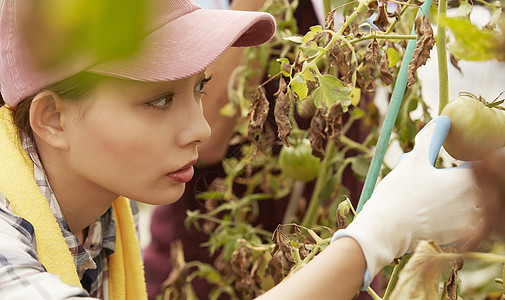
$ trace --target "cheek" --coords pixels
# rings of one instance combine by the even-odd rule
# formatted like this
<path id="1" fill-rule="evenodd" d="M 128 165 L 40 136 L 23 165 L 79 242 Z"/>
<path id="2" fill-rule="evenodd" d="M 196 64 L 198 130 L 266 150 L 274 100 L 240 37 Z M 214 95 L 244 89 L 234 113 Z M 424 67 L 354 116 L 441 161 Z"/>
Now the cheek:
<path id="1" fill-rule="evenodd" d="M 167 164 L 164 160 L 172 150 L 173 138 L 168 131 L 157 131 L 149 124 L 132 116 L 121 118 L 114 118 L 102 114 L 88 117 L 79 124 L 74 140 L 75 145 L 79 148 L 74 153 L 82 157 L 74 157 L 74 159 L 81 159 L 81 167 L 85 162 L 88 168 L 98 168 L 102 174 L 124 178 L 128 173 L 131 179 L 133 173 L 137 180 L 151 176 L 156 176 L 157 167 L 168 168 Z"/>

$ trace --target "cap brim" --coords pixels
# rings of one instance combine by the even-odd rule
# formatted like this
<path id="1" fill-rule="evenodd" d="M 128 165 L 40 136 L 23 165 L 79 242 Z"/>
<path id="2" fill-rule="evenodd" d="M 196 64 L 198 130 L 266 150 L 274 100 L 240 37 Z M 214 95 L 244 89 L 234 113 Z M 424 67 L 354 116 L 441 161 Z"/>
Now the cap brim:
<path id="1" fill-rule="evenodd" d="M 275 19 L 268 13 L 226 10 L 217 10 L 197 9 L 166 24 L 148 35 L 141 41 L 141 45 L 133 56 L 108 60 L 100 63 L 87 69 L 89 72 L 122 78 L 143 81 L 160 81 L 175 80 L 188 77 L 200 72 L 206 68 L 231 46 L 241 47 L 259 45 L 269 40 L 275 32 Z"/>

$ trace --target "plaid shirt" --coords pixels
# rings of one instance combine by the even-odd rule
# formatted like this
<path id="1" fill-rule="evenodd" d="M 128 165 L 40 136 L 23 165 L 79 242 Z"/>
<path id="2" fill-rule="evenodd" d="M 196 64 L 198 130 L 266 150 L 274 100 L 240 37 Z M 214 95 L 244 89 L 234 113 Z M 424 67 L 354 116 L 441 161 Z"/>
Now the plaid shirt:
<path id="1" fill-rule="evenodd" d="M 113 253 L 115 248 L 115 234 L 116 226 L 111 208 L 88 227 L 88 235 L 82 245 L 70 230 L 66 222 L 40 162 L 38 155 L 33 143 L 29 138 L 24 138 L 23 147 L 30 156 L 34 162 L 34 176 L 40 191 L 48 201 L 50 207 L 61 229 L 64 238 L 72 255 L 83 289 L 63 283 L 57 275 L 47 273 L 37 258 L 35 237 L 33 226 L 26 220 L 14 214 L 9 202 L 4 196 L 0 194 L 0 299 L 70 299 L 74 297 L 90 297 L 102 299 L 108 299 L 108 264 L 107 257 Z M 131 200 L 131 206 L 138 233 L 138 204 Z"/>

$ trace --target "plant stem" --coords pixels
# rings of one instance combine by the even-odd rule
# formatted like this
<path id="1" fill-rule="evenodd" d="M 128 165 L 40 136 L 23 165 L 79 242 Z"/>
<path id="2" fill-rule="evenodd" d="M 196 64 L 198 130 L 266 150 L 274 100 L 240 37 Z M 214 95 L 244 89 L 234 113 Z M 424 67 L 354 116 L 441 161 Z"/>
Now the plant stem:
<path id="1" fill-rule="evenodd" d="M 339 39 L 348 42 L 342 36 L 344 31 L 358 15 L 359 12 L 371 2 L 374 0 L 360 0 L 358 6 L 354 10 L 352 14 L 347 17 L 341 27 L 336 33 L 332 33 L 332 38 L 325 47 L 313 60 L 309 63 L 305 65 L 300 73 L 304 72 L 308 69 L 318 70 L 317 64 L 326 54 L 334 43 L 338 41 Z"/>
<path id="2" fill-rule="evenodd" d="M 351 40 L 349 43 L 352 44 L 362 41 L 371 39 L 375 37 L 376 39 L 395 40 L 413 40 L 417 39 L 417 35 L 397 35 L 377 34 L 370 34 L 365 36 Z"/>
<path id="3" fill-rule="evenodd" d="M 341 135 L 340 138 L 341 142 L 348 146 L 352 149 L 354 149 L 359 151 L 366 155 L 367 157 L 371 157 L 373 154 L 373 152 L 368 148 L 362 144 L 361 144 L 350 139 L 344 135 Z"/>
<path id="4" fill-rule="evenodd" d="M 441 20 L 446 17 L 447 13 L 447 0 L 439 0 L 438 12 L 438 16 L 436 41 L 438 61 L 439 87 L 439 114 L 448 102 L 449 100 L 449 84 L 447 59 L 446 42 L 446 26 L 442 24 Z"/>
<path id="5" fill-rule="evenodd" d="M 410 257 L 411 256 L 405 256 L 400 259 L 400 260 L 398 264 L 394 267 L 393 272 L 390 278 L 385 292 L 383 298 L 383 300 L 387 300 L 390 296 L 394 289 L 398 280 L 399 274 L 400 272 L 408 261 Z"/>
<path id="6" fill-rule="evenodd" d="M 326 149 L 325 157 L 322 163 L 321 170 L 316 181 L 315 187 L 309 205 L 308 209 L 302 221 L 301 225 L 310 228 L 314 226 L 315 222 L 320 206 L 320 202 L 319 195 L 324 187 L 328 181 L 329 173 L 331 176 L 332 172 L 330 170 L 332 166 L 330 162 L 333 158 L 337 150 L 335 144 L 332 142 L 328 142 Z"/>
<path id="7" fill-rule="evenodd" d="M 372 298 L 374 300 L 384 300 L 370 287 L 368 287 L 367 292 Z"/>

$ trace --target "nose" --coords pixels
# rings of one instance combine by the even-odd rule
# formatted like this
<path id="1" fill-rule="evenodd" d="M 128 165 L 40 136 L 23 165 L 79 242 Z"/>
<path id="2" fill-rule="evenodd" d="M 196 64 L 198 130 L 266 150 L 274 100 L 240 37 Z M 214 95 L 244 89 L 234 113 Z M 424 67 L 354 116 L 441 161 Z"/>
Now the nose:
<path id="1" fill-rule="evenodd" d="M 186 113 L 181 115 L 180 121 L 181 126 L 183 129 L 180 133 L 178 137 L 178 142 L 181 146 L 192 145 L 192 144 L 197 145 L 207 141 L 211 134 L 211 129 L 208 123 L 203 114 L 202 106 L 200 101 L 198 100 L 193 101 L 189 100 L 186 107 Z"/>

